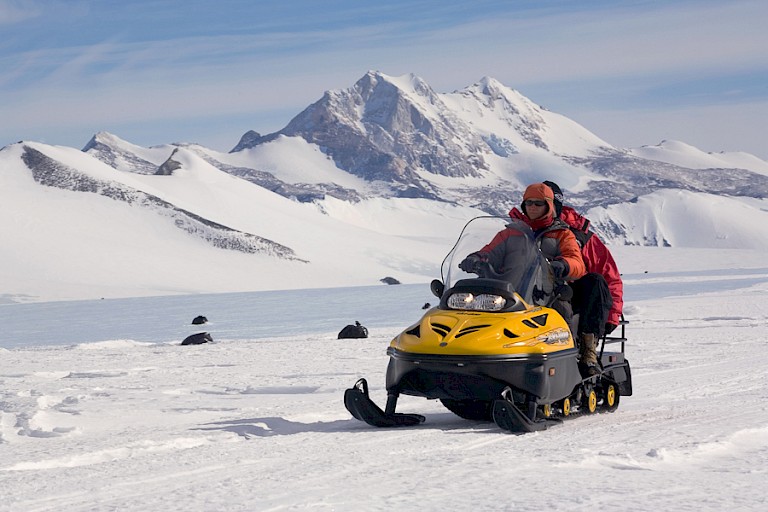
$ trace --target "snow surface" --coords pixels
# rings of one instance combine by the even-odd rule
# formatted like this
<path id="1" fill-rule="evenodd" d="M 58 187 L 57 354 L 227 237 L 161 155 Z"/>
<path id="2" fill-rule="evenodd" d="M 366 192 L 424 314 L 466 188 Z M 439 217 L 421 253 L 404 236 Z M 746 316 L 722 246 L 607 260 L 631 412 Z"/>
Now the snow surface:
<path id="1" fill-rule="evenodd" d="M 401 396 L 399 411 L 424 413 L 426 424 L 402 429 L 375 429 L 352 418 L 343 407 L 342 394 L 359 376 L 368 378 L 373 399 L 383 405 L 387 342 L 421 315 L 423 303 L 436 301 L 423 284 L 0 305 L 0 324 L 6 329 L 0 348 L 0 511 L 181 510 L 185 511 L 374 510 L 575 510 L 756 511 L 768 506 L 764 490 L 768 469 L 768 357 L 764 346 L 768 318 L 768 267 L 758 251 L 623 247 L 613 252 L 624 275 L 629 359 L 632 363 L 634 396 L 622 398 L 617 412 L 574 418 L 546 431 L 523 435 L 506 434 L 492 424 L 459 419 L 436 401 Z M 336 340 L 339 329 L 356 320 L 370 328 L 369 339 Z M 214 344 L 180 347 L 182 337 L 203 330 L 212 333 Z M 202 329 L 189 323 L 199 313 L 211 320 Z"/>
<path id="2" fill-rule="evenodd" d="M 259 170 L 267 171 L 283 181 L 291 184 L 300 183 L 334 183 L 341 186 L 361 191 L 368 189 L 369 185 L 366 181 L 338 168 L 332 159 L 323 153 L 318 145 L 309 143 L 302 138 L 279 135 L 276 139 L 267 143 L 235 153 L 221 153 L 211 152 L 219 161 L 232 165 L 249 166 L 253 167 L 255 161 Z"/>

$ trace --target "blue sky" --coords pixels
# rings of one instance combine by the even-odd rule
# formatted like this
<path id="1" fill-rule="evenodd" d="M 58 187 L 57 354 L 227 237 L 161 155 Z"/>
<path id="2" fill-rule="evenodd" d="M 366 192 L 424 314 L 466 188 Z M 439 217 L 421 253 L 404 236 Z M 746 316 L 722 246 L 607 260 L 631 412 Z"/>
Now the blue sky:
<path id="1" fill-rule="evenodd" d="M 249 128 L 264 133 L 277 131 L 327 90 L 348 88 L 370 69 L 397 76 L 412 72 L 427 81 L 437 92 L 452 92 L 489 75 L 551 110 L 566 115 L 618 147 L 633 147 L 676 138 L 707 151 L 746 151 L 768 160 L 768 3 L 763 0 L 572 1 L 522 0 L 420 0 L 376 2 L 363 0 L 167 0 L 0 0 L 0 146 L 23 139 L 82 148 L 97 131 L 108 131 L 142 147 L 173 142 L 196 142 L 218 150 L 230 150 Z"/>

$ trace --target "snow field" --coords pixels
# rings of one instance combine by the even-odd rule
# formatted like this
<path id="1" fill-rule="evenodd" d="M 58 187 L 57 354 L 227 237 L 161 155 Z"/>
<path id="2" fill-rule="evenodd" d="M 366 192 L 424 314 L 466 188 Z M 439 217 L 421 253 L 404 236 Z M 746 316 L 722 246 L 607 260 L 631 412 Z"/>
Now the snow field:
<path id="1" fill-rule="evenodd" d="M 707 291 L 692 287 L 688 272 L 627 275 L 628 356 L 633 369 L 634 396 L 622 398 L 617 412 L 571 418 L 562 425 L 534 434 L 510 435 L 491 424 L 462 420 L 434 401 L 402 396 L 397 410 L 427 415 L 425 425 L 399 429 L 376 429 L 353 419 L 342 406 L 343 391 L 362 375 L 370 380 L 372 398 L 383 406 L 387 345 L 391 337 L 421 316 L 422 295 L 411 286 L 381 287 L 377 299 L 361 306 L 361 292 L 375 293 L 376 288 L 328 290 L 329 298 L 303 307 L 322 311 L 322 321 L 307 312 L 303 334 L 280 335 L 280 325 L 268 322 L 284 301 L 259 300 L 261 294 L 245 294 L 261 305 L 265 324 L 257 336 L 242 335 L 259 318 L 243 314 L 239 330 L 209 314 L 215 344 L 181 347 L 152 319 L 136 331 L 147 333 L 157 324 L 162 337 L 150 342 L 117 338 L 63 345 L 28 343 L 0 351 L 0 485 L 4 490 L 0 510 L 393 510 L 535 510 L 548 509 L 591 510 L 621 504 L 625 510 L 759 511 L 765 505 L 764 484 L 768 467 L 768 359 L 764 347 L 768 268 L 721 269 L 699 276 Z M 350 309 L 366 324 L 365 307 L 382 313 L 370 327 L 368 340 L 336 340 L 336 333 L 348 322 Z M 37 306 L 43 324 L 48 303 L 0 307 L 0 312 Z M 73 322 L 78 309 L 92 315 L 85 302 L 70 304 Z M 237 309 L 231 295 L 216 296 L 235 313 Z M 217 336 L 217 328 L 234 334 Z"/>

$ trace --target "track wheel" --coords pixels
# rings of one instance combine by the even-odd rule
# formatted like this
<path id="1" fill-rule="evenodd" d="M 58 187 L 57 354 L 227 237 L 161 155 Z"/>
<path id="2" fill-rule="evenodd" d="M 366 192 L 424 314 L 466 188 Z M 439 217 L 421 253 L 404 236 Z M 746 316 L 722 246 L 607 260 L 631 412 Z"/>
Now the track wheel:
<path id="1" fill-rule="evenodd" d="M 544 404 L 541 409 L 541 413 L 544 418 L 550 418 L 552 415 L 552 408 L 550 404 Z"/>
<path id="2" fill-rule="evenodd" d="M 585 392 L 582 401 L 581 405 L 588 414 L 591 414 L 595 412 L 597 408 L 597 393 L 593 388 L 589 387 Z"/>
<path id="3" fill-rule="evenodd" d="M 561 405 L 562 415 L 565 417 L 569 416 L 571 412 L 571 402 L 570 398 L 567 397 L 562 400 Z"/>
<path id="4" fill-rule="evenodd" d="M 602 405 L 603 410 L 610 412 L 614 411 L 618 408 L 620 396 L 616 385 L 609 382 L 604 388 L 603 398 Z"/>

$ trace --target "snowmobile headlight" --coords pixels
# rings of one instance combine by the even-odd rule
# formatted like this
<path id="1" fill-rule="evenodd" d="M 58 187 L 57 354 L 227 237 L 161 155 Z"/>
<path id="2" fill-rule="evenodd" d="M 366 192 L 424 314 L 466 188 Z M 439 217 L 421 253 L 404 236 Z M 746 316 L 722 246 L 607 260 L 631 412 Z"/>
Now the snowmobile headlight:
<path id="1" fill-rule="evenodd" d="M 462 293 L 454 293 L 448 298 L 447 305 L 452 309 L 459 309 L 485 311 L 498 311 L 504 308 L 507 302 L 505 298 L 501 296 L 492 294 L 483 294 L 475 295 L 471 293 Z"/>

